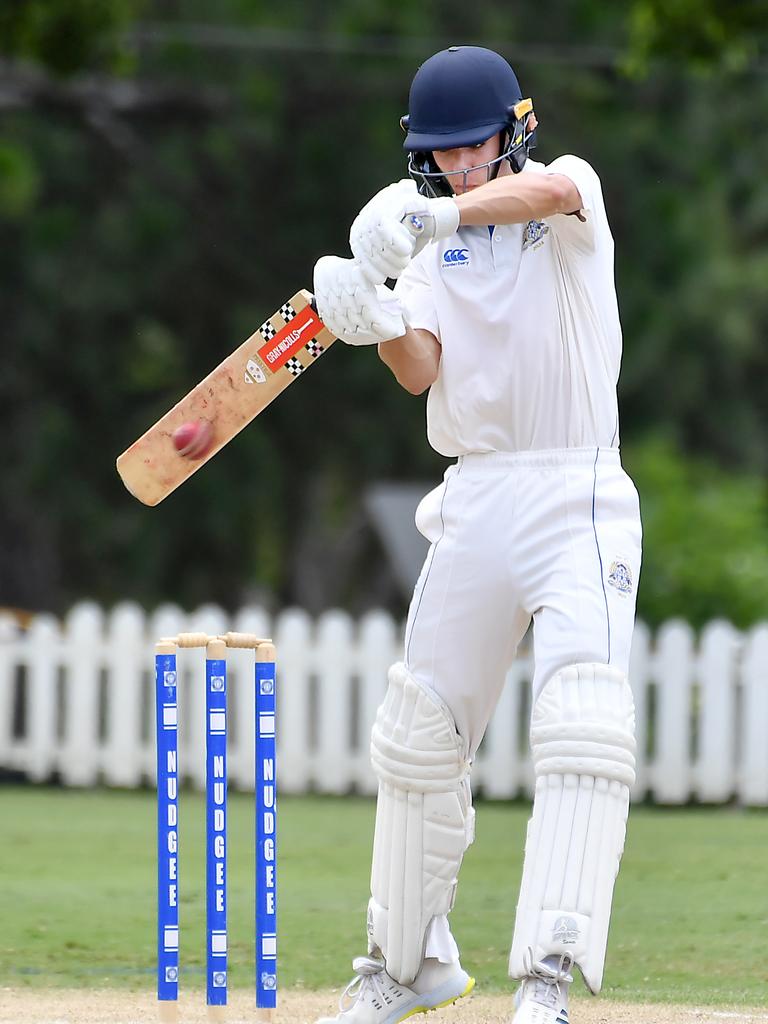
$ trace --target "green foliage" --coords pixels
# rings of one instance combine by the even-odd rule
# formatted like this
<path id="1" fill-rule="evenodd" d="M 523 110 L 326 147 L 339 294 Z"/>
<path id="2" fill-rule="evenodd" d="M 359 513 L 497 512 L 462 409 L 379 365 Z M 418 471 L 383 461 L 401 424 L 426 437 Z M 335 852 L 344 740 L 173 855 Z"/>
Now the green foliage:
<path id="1" fill-rule="evenodd" d="M 0 217 L 10 220 L 19 220 L 29 212 L 37 197 L 40 183 L 38 169 L 27 148 L 8 142 L 0 141 Z"/>
<path id="2" fill-rule="evenodd" d="M 764 617 L 768 608 L 768 487 L 763 476 L 730 473 L 709 460 L 685 457 L 668 442 L 656 437 L 628 447 L 623 461 L 639 489 L 644 530 L 644 556 L 639 592 L 639 615 L 652 624 L 673 616 L 683 617 L 698 626 L 713 618 L 728 618 L 738 626 L 747 626 Z"/>
<path id="3" fill-rule="evenodd" d="M 681 0 L 633 0 L 630 16 L 629 51 L 625 65 L 631 74 L 646 74 L 653 58 L 661 58 L 704 72 L 713 73 L 716 69 L 741 70 L 760 54 L 760 41 L 765 34 L 767 9 L 762 0 Z"/>
<path id="4" fill-rule="evenodd" d="M 609 173 L 608 195 L 617 245 L 619 289 L 627 345 L 621 380 L 622 412 L 633 431 L 662 427 L 688 449 L 712 453 L 727 465 L 768 469 L 763 381 L 768 370 L 768 292 L 763 285 L 768 273 L 768 257 L 764 240 L 768 234 L 768 196 L 758 169 L 768 158 L 768 139 L 758 126 L 758 106 L 748 101 L 734 104 L 722 145 L 710 95 L 691 80 L 676 84 L 671 80 L 639 85 L 638 95 L 650 111 L 664 111 L 664 127 L 661 133 L 654 115 L 632 117 L 626 135 L 614 143 L 634 151 L 643 168 L 631 187 L 637 192 L 627 203 L 624 172 Z M 767 94 L 762 78 L 750 82 L 737 76 L 730 85 L 735 95 Z"/>
<path id="5" fill-rule="evenodd" d="M 38 61 L 57 74 L 69 75 L 86 67 L 123 68 L 128 67 L 128 54 L 122 35 L 145 4 L 140 0 L 16 0 L 6 0 L 0 7 L 0 36 L 3 54 Z"/>
<path id="6" fill-rule="evenodd" d="M 747 6 L 706 4 L 700 19 L 692 4 L 635 0 L 631 25 L 615 5 L 520 3 L 511 39 L 504 7 L 447 0 L 441 6 L 349 0 L 330 5 L 222 0 L 221 5 L 33 0 L 2 5 L 0 31 L 4 56 L 34 60 L 72 81 L 49 81 L 42 95 L 3 113 L 0 135 L 0 308 L 9 358 L 0 379 L 0 404 L 7 420 L 0 526 L 0 602 L 61 610 L 76 597 L 237 604 L 253 591 L 272 593 L 277 604 L 296 600 L 301 576 L 319 571 L 300 554 L 318 522 L 343 547 L 366 483 L 380 478 L 435 480 L 445 465 L 424 440 L 424 404 L 400 390 L 372 352 L 337 347 L 188 484 L 157 509 L 146 510 L 127 497 L 114 473 L 113 458 L 299 287 L 308 285 L 318 255 L 347 252 L 348 223 L 371 192 L 405 173 L 398 119 L 405 108 L 410 76 L 434 45 L 471 38 L 496 45 L 512 59 L 541 119 L 539 160 L 574 150 L 599 169 L 616 243 L 619 292 L 626 343 L 620 390 L 625 450 L 651 453 L 637 464 L 647 523 L 641 611 L 653 622 L 671 610 L 700 619 L 721 611 L 741 622 L 764 612 L 753 573 L 722 566 L 729 587 L 715 587 L 717 545 L 709 545 L 706 599 L 693 593 L 700 582 L 665 569 L 653 586 L 657 484 L 674 456 L 642 438 L 659 431 L 681 450 L 746 475 L 745 489 L 768 468 L 764 384 L 768 370 L 768 196 L 761 171 L 768 163 L 768 135 L 763 129 L 768 80 L 757 73 L 723 71 L 716 91 L 688 70 L 690 60 L 743 45 Z M 108 88 L 91 98 L 76 74 L 124 67 L 124 55 L 132 53 L 139 104 L 125 111 Z M 647 77 L 629 80 L 615 70 L 617 47 L 629 38 L 637 60 L 662 58 Z M 759 502 L 753 504 L 745 528 L 764 538 Z M 166 34 L 132 35 L 138 13 Z M 364 581 L 342 598 L 354 609 L 367 601 Z M 223 35 L 183 32 L 208 18 Z"/>

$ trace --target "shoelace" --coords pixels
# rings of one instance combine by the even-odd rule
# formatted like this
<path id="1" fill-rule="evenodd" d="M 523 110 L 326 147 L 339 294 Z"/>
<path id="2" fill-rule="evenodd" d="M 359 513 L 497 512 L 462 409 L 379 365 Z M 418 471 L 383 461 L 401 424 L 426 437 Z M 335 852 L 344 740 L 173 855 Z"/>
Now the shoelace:
<path id="1" fill-rule="evenodd" d="M 386 1002 L 383 986 L 379 976 L 384 970 L 384 961 L 367 955 L 353 959 L 352 965 L 355 976 L 346 987 L 339 1000 L 339 1008 L 342 1013 L 351 1009 L 366 990 L 372 987 L 375 994 L 382 1002 Z"/>
<path id="2" fill-rule="evenodd" d="M 572 983 L 574 977 L 569 973 L 574 963 L 573 956 L 569 953 L 561 954 L 557 967 L 552 967 L 540 961 L 534 961 L 533 949 L 529 947 L 525 952 L 523 962 L 526 976 L 520 988 L 521 997 L 524 990 L 532 986 L 531 998 L 546 1005 L 553 1006 L 559 1011 L 563 1002 L 561 985 Z"/>

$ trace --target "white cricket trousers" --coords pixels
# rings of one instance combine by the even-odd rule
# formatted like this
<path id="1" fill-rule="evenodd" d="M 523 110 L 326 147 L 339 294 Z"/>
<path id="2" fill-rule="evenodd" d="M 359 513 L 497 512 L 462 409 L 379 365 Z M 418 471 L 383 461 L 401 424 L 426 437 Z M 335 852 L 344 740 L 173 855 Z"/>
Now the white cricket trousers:
<path id="1" fill-rule="evenodd" d="M 436 691 L 453 712 L 459 734 L 468 741 L 471 758 L 475 754 L 500 695 L 519 643 L 533 620 L 534 675 L 533 700 L 556 670 L 575 663 L 600 662 L 627 674 L 641 560 L 641 526 L 637 490 L 621 466 L 618 449 L 595 447 L 513 453 L 481 453 L 462 456 L 445 474 L 443 483 L 424 497 L 416 511 L 416 525 L 431 545 L 411 602 L 405 637 L 405 664 L 413 676 Z M 449 962 L 459 957 L 446 917 L 432 920 L 425 954 Z"/>
<path id="2" fill-rule="evenodd" d="M 627 674 L 641 556 L 641 527 L 637 492 L 615 448 L 579 448 L 512 453 L 465 454 L 445 472 L 443 483 L 424 497 L 416 512 L 416 526 L 432 544 L 413 594 L 406 628 L 405 663 L 412 675 L 435 690 L 452 710 L 459 734 L 467 740 L 471 757 L 478 748 L 520 642 L 532 619 L 534 658 L 533 698 L 557 670 L 578 662 L 604 662 Z"/>

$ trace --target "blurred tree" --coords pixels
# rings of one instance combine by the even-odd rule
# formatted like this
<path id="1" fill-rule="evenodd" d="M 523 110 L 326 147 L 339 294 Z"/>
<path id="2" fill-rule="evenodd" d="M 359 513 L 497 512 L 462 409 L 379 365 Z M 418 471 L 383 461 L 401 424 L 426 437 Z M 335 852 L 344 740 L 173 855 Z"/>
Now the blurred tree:
<path id="1" fill-rule="evenodd" d="M 125 31 L 145 7 L 143 0 L 19 0 L 5 0 L 0 9 L 0 39 L 4 56 L 32 60 L 61 75 L 69 75 L 84 69 L 125 70 L 131 65 L 129 51 L 125 45 Z"/>
<path id="2" fill-rule="evenodd" d="M 346 253 L 349 220 L 374 190 L 405 173 L 398 123 L 414 68 L 439 45 L 468 40 L 496 46 L 514 62 L 542 120 L 540 160 L 571 150 L 593 161 L 601 174 L 614 233 L 626 352 L 620 389 L 627 460 L 637 464 L 649 524 L 647 557 L 673 533 L 676 504 L 662 500 L 672 470 L 688 480 L 683 452 L 701 453 L 747 475 L 744 487 L 754 496 L 768 463 L 765 414 L 768 199 L 761 175 L 768 148 L 762 125 L 768 81 L 756 65 L 765 30 L 736 70 L 724 59 L 716 86 L 699 78 L 700 57 L 722 33 L 725 48 L 742 49 L 745 21 L 713 3 L 718 29 L 697 26 L 692 2 L 664 6 L 638 0 L 627 10 L 589 0 L 564 7 L 558 0 L 518 3 L 512 38 L 507 7 L 494 2 L 425 4 L 343 0 L 333 5 L 258 0 L 107 2 L 36 0 L 5 4 L 1 13 L 0 114 L 0 310 L 9 358 L 0 382 L 6 442 L 0 524 L 0 602 L 60 609 L 77 596 L 236 604 L 255 589 L 290 602 L 309 546 L 301 541 L 319 520 L 340 534 L 356 515 L 362 485 L 377 478 L 436 478 L 445 464 L 424 441 L 424 404 L 400 391 L 372 352 L 336 348 L 209 466 L 159 508 L 148 511 L 126 496 L 113 470 L 114 457 L 298 287 L 309 284 L 312 264 L 324 252 Z M 693 585 L 676 572 L 643 595 L 652 570 L 645 570 L 641 598 L 647 618 L 672 608 L 701 618 L 715 601 L 690 602 Z M 754 578 L 741 573 L 728 586 L 739 622 L 756 613 Z M 765 507 L 754 497 L 746 523 L 757 539 Z M 644 437 L 659 430 L 675 442 L 670 448 L 646 447 Z M 744 497 L 730 472 L 718 481 L 731 494 Z M 700 542 L 711 546 L 712 521 L 702 518 Z M 628 79 L 619 70 L 626 53 L 639 78 Z M 678 37 L 691 47 L 673 53 L 670 40 Z M 703 481 L 707 471 L 694 462 L 693 479 Z"/>
<path id="3" fill-rule="evenodd" d="M 761 56 L 761 42 L 764 47 L 768 12 L 765 0 L 664 0 L 633 0 L 629 22 L 629 49 L 625 65 L 631 74 L 647 75 L 651 63 L 660 58 L 689 67 L 699 72 L 713 73 L 718 70 L 742 70 Z"/>
<path id="4" fill-rule="evenodd" d="M 674 445 L 660 436 L 653 436 L 633 446 L 624 461 L 640 492 L 644 535 L 643 565 L 638 593 L 638 615 L 654 624 L 676 615 L 698 626 L 715 617 L 727 618 L 738 626 L 747 626 L 764 617 L 768 608 L 768 492 L 764 479 L 755 475 L 727 473 L 710 460 L 683 456 Z"/>

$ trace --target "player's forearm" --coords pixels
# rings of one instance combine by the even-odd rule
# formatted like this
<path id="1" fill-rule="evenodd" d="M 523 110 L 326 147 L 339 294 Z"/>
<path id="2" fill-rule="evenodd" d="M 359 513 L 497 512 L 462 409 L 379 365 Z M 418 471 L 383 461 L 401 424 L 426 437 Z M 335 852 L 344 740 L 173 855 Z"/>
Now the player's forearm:
<path id="1" fill-rule="evenodd" d="M 406 332 L 403 336 L 389 341 L 380 343 L 378 347 L 379 356 L 392 372 L 400 385 L 413 394 L 420 394 L 433 384 L 437 377 L 441 353 L 441 347 L 436 337 L 429 331 L 407 327 Z"/>
<path id="2" fill-rule="evenodd" d="M 501 225 L 527 222 L 532 219 L 542 219 L 560 213 L 571 213 L 580 209 L 581 201 L 575 185 L 565 175 L 553 174 L 525 173 L 500 177 L 457 197 L 455 201 L 459 209 L 461 225 Z"/>

